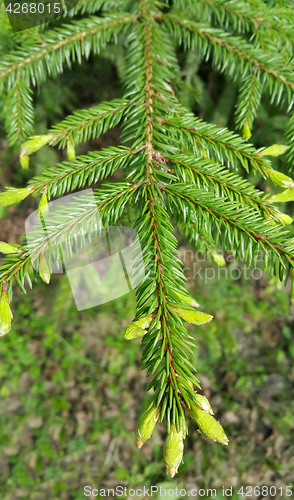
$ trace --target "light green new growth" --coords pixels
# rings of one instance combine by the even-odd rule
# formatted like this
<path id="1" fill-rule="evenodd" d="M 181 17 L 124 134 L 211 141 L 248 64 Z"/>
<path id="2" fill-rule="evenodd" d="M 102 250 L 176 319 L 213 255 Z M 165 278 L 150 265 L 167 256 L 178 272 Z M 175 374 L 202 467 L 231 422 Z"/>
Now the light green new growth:
<path id="1" fill-rule="evenodd" d="M 263 102 L 292 109 L 294 102 L 294 10 L 289 8 L 287 0 L 277 2 L 208 0 L 82 0 L 60 20 L 38 30 L 38 36 L 27 36 L 31 31 L 11 35 L 6 24 L 1 32 L 0 91 L 0 109 L 9 144 L 19 150 L 21 168 L 29 169 L 31 156 L 44 146 L 66 148 L 67 160 L 33 174 L 26 188 L 7 187 L 0 195 L 0 205 L 5 206 L 20 202 L 30 195 L 40 196 L 39 215 L 47 211 L 49 201 L 101 181 L 101 188 L 94 190 L 94 202 L 73 202 L 70 207 L 50 216 L 46 242 L 38 234 L 30 251 L 26 245 L 14 246 L 1 241 L 4 264 L 0 268 L 2 291 L 0 306 L 0 336 L 9 331 L 12 317 L 8 299 L 12 298 L 13 284 L 26 293 L 27 284 L 32 287 L 31 257 L 37 265 L 35 275 L 50 283 L 51 249 L 62 242 L 67 248 L 77 231 L 83 248 L 86 233 L 92 231 L 98 209 L 102 228 L 123 224 L 125 215 L 131 206 L 136 219 L 134 225 L 141 244 L 146 276 L 136 290 L 136 316 L 125 332 L 125 339 L 140 339 L 142 348 L 142 368 L 152 379 L 147 387 L 152 399 L 137 428 L 136 435 L 139 448 L 150 438 L 158 420 L 166 422 L 167 438 L 164 450 L 164 460 L 169 474 L 173 477 L 182 461 L 184 436 L 188 433 L 187 416 L 195 420 L 202 434 L 214 441 L 227 446 L 228 439 L 221 425 L 214 417 L 209 401 L 193 389 L 202 390 L 192 361 L 195 345 L 194 328 L 188 331 L 185 324 L 204 325 L 212 320 L 212 315 L 194 309 L 200 305 L 187 293 L 182 263 L 178 256 L 178 244 L 172 222 L 202 252 L 208 252 L 218 265 L 227 265 L 219 250 L 228 251 L 250 266 L 262 251 L 265 268 L 286 284 L 294 269 L 294 242 L 284 226 L 293 222 L 289 215 L 278 210 L 274 204 L 294 201 L 294 182 L 290 175 L 294 162 L 294 115 L 288 120 L 285 145 L 276 144 L 258 149 L 247 141 L 259 124 L 255 119 Z M 34 128 L 33 92 L 48 78 L 54 78 L 75 63 L 93 57 L 119 40 L 126 52 L 117 63 L 122 78 L 123 96 L 73 113 L 38 137 Z M 236 132 L 197 117 L 188 107 L 193 100 L 199 104 L 204 97 L 200 64 L 211 65 L 222 74 L 223 81 L 233 80 L 237 96 L 235 112 Z M 76 156 L 75 147 L 79 144 L 98 137 L 117 125 L 121 128 L 121 144 Z M 281 156 L 289 163 L 287 174 L 272 167 L 272 157 Z M 251 174 L 262 181 L 266 191 L 253 186 L 248 179 Z M 106 183 L 102 181 L 120 170 L 120 182 Z M 291 300 L 294 304 L 294 288 L 292 280 Z"/>
<path id="2" fill-rule="evenodd" d="M 5 335 L 10 331 L 11 327 L 11 322 L 13 318 L 13 315 L 10 308 L 8 295 L 7 290 L 6 283 L 2 283 L 2 289 L 0 301 L 0 337 L 4 336 Z"/>
<path id="3" fill-rule="evenodd" d="M 136 443 L 139 450 L 145 442 L 151 437 L 154 431 L 155 427 L 160 415 L 160 410 L 157 406 L 152 406 L 141 418 L 137 427 L 136 432 Z"/>
<path id="4" fill-rule="evenodd" d="M 50 283 L 51 275 L 49 267 L 46 259 L 44 254 L 42 252 L 40 255 L 39 270 L 39 274 L 42 280 L 47 284 L 49 284 Z"/>
<path id="5" fill-rule="evenodd" d="M 0 205 L 4 206 L 8 206 L 21 201 L 25 199 L 30 193 L 30 188 L 24 188 L 18 189 L 11 187 L 7 187 L 5 192 L 0 193 Z"/>
<path id="6" fill-rule="evenodd" d="M 194 311 L 186 309 L 181 308 L 173 307 L 174 311 L 185 321 L 192 324 L 197 325 L 203 325 L 209 322 L 213 319 L 213 316 L 207 314 L 200 311 Z"/>
<path id="7" fill-rule="evenodd" d="M 177 431 L 176 425 L 172 424 L 169 432 L 166 439 L 164 447 L 164 458 L 167 472 L 172 478 L 177 473 L 179 465 L 182 461 L 184 448 L 184 442 L 183 444 L 184 435 L 183 430 Z"/>
<path id="8" fill-rule="evenodd" d="M 17 253 L 22 253 L 22 250 L 17 247 L 19 246 L 14 246 L 10 244 L 8 244 L 4 242 L 0 242 L 0 253 L 6 254 Z"/>
<path id="9" fill-rule="evenodd" d="M 200 431 L 204 436 L 213 441 L 227 446 L 229 441 L 220 423 L 210 414 L 206 410 L 198 409 L 195 405 L 191 412 L 191 416 L 195 419 Z"/>

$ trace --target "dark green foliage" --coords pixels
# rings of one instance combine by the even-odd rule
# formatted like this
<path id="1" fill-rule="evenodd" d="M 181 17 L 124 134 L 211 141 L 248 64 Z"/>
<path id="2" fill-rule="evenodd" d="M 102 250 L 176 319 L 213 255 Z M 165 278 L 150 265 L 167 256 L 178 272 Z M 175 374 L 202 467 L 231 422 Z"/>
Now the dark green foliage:
<path id="1" fill-rule="evenodd" d="M 142 245 L 146 276 L 136 290 L 137 308 L 135 322 L 146 317 L 150 319 L 143 338 L 142 369 L 155 376 L 148 387 L 155 390 L 149 407 L 161 405 L 160 419 L 166 418 L 168 433 L 173 425 L 187 435 L 185 409 L 193 415 L 193 405 L 200 405 L 194 387 L 200 389 L 191 356 L 194 340 L 183 325 L 183 319 L 195 325 L 201 314 L 189 302 L 172 222 L 201 250 L 216 250 L 219 245 L 247 263 L 255 262 L 259 251 L 264 252 L 264 267 L 281 280 L 287 281 L 294 264 L 293 240 L 283 226 L 292 221 L 272 205 L 274 198 L 254 186 L 240 174 L 258 175 L 264 181 L 269 179 L 284 190 L 275 201 L 294 201 L 294 180 L 271 167 L 265 156 L 280 156 L 287 148 L 279 144 L 266 150 L 247 143 L 264 94 L 271 104 L 292 108 L 294 100 L 294 82 L 292 57 L 294 40 L 293 13 L 287 2 L 274 3 L 235 1 L 228 3 L 223 0 L 176 1 L 136 0 L 116 2 L 81 2 L 71 11 L 65 24 L 33 29 L 16 36 L 9 35 L 4 19 L 4 45 L 12 40 L 0 65 L 1 110 L 10 144 L 19 144 L 22 166 L 28 167 L 29 157 L 45 145 L 67 147 L 69 160 L 46 169 L 29 181 L 27 190 L 9 190 L 0 194 L 0 204 L 7 205 L 41 193 L 49 200 L 103 179 L 122 168 L 124 180 L 120 183 L 104 184 L 95 193 L 96 206 L 72 205 L 63 212 L 54 215 L 46 243 L 36 237 L 33 258 L 38 259 L 45 255 L 51 268 L 51 242 L 66 241 L 68 246 L 74 230 L 87 231 L 91 226 L 97 207 L 104 226 L 118 224 L 128 207 L 135 206 L 135 225 Z M 73 113 L 42 136 L 32 136 L 33 112 L 31 90 L 49 77 L 56 77 L 64 68 L 98 53 L 109 43 L 116 43 L 119 36 L 125 48 L 118 53 L 124 60 L 118 63 L 125 93 L 121 98 Z M 200 82 L 197 72 L 201 62 L 212 64 L 238 87 L 239 96 L 236 107 L 236 127 L 243 130 L 243 137 L 227 128 L 205 122 L 185 107 L 180 98 L 195 91 L 194 85 Z M 25 294 L 25 278 L 31 287 L 30 255 L 24 243 L 19 253 L 8 255 L 0 271 L 3 295 L 7 289 L 11 301 L 13 278 Z M 122 128 L 122 145 L 75 157 L 74 146 L 97 137 L 118 125 Z M 293 161 L 293 118 L 288 125 L 288 160 Z M 182 81 L 181 64 L 182 53 L 187 54 L 185 62 L 186 80 Z M 185 98 L 188 105 L 194 99 Z"/>

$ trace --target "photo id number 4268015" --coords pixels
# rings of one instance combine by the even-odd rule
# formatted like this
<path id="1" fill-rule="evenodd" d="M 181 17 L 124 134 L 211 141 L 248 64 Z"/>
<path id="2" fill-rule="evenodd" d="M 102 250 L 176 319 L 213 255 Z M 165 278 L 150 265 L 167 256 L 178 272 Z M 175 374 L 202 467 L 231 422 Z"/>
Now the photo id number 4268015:
<path id="1" fill-rule="evenodd" d="M 44 3 L 41 2 L 37 3 L 18 3 L 10 4 L 6 7 L 6 11 L 12 14 L 32 14 L 39 13 L 41 14 L 46 12 L 47 14 L 53 13 L 57 14 L 61 12 L 62 4 L 60 3 Z"/>
<path id="2" fill-rule="evenodd" d="M 283 497 L 284 495 L 288 497 L 292 497 L 292 489 L 290 486 L 282 487 L 269 486 L 263 485 L 265 486 L 247 486 L 245 487 L 243 486 L 238 490 L 238 494 L 247 497 L 252 497 L 267 496 L 274 497 L 279 494 L 279 497 Z"/>

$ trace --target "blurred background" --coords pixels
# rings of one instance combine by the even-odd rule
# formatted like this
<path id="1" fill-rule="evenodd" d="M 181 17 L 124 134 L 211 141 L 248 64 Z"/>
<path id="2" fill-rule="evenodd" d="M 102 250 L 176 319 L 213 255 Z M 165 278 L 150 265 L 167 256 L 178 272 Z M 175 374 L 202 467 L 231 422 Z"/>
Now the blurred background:
<path id="1" fill-rule="evenodd" d="M 233 486 L 232 498 L 242 498 L 240 488 L 248 486 L 273 486 L 263 497 L 268 498 L 285 498 L 286 486 L 294 487 L 294 366 L 294 308 L 290 305 L 289 290 L 263 272 L 244 268 L 244 263 L 233 261 L 229 254 L 225 254 L 226 264 L 220 269 L 214 261 L 200 259 L 190 243 L 176 231 L 189 291 L 200 304 L 200 309 L 214 316 L 214 321 L 203 327 L 189 326 L 189 333 L 196 338 L 198 347 L 192 360 L 198 372 L 204 395 L 208 397 L 216 416 L 222 423 L 230 441 L 227 448 L 199 436 L 195 422 L 189 419 L 189 434 L 185 441 L 184 461 L 173 481 L 166 474 L 162 456 L 166 432 L 164 426 L 157 425 L 154 435 L 139 452 L 135 444 L 134 431 L 140 416 L 149 403 L 146 374 L 140 367 L 140 339 L 126 342 L 123 335 L 135 312 L 135 299 L 132 293 L 104 305 L 80 312 L 76 308 L 66 276 L 54 275 L 49 287 L 39 280 L 25 296 L 16 287 L 12 306 L 14 317 L 12 330 L 0 341 L 0 471 L 1 499 L 43 500 L 82 500 L 85 485 L 95 488 L 115 488 L 118 484 L 129 488 L 156 485 L 165 488 L 217 488 L 217 498 L 223 498 L 222 487 Z M 124 47 L 120 40 L 117 47 L 110 47 L 99 56 L 65 70 L 58 78 L 50 79 L 35 91 L 34 99 L 36 112 L 35 134 L 42 134 L 72 111 L 123 95 L 120 79 L 124 74 Z M 186 57 L 179 51 L 182 70 L 181 79 L 174 82 L 182 102 L 204 120 L 233 129 L 237 87 L 192 53 Z M 22 187 L 34 175 L 66 158 L 66 153 L 46 146 L 33 156 L 28 172 L 20 169 L 18 151 L 8 147 L 3 126 L 0 121 L 0 188 L 9 185 Z M 260 148 L 283 141 L 287 116 L 286 109 L 276 108 L 264 100 L 259 110 L 251 142 Z M 0 241 L 17 242 L 24 231 L 24 220 L 37 206 L 38 200 L 31 198 L 18 205 L 0 210 Z M 120 131 L 116 128 L 99 138 L 77 147 L 77 154 L 119 143 Z M 249 174 L 248 179 L 261 189 L 275 190 L 257 175 Z M 286 171 L 281 157 L 273 161 L 273 168 Z M 118 182 L 124 173 L 119 171 L 110 179 Z M 293 215 L 292 204 L 281 210 Z M 125 218 L 130 222 L 136 213 L 131 211 Z M 264 267 L 261 259 L 256 268 Z M 180 496 L 168 496 L 174 500 Z"/>

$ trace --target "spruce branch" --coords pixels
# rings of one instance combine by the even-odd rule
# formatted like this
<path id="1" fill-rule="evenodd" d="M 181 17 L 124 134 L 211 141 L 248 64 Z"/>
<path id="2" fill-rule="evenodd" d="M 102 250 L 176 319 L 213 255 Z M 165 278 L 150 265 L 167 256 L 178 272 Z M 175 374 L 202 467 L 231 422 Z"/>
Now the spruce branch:
<path id="1" fill-rule="evenodd" d="M 41 42 L 37 43 L 29 43 L 22 48 L 9 54 L 0 64 L 0 84 L 2 89 L 4 81 L 8 89 L 17 83 L 17 79 L 20 71 L 22 79 L 28 84 L 32 83 L 34 85 L 44 80 L 47 76 L 55 76 L 63 71 L 63 64 L 66 62 L 70 68 L 72 62 L 76 60 L 80 62 L 82 57 L 88 58 L 91 51 L 95 54 L 99 53 L 100 49 L 111 40 L 115 40 L 115 37 L 122 31 L 127 29 L 135 20 L 136 16 L 127 13 L 123 14 L 117 14 L 103 18 L 93 17 L 76 21 L 72 21 L 72 23 L 40 35 Z"/>
<path id="2" fill-rule="evenodd" d="M 185 327 L 184 322 L 199 326 L 212 321 L 212 316 L 197 309 L 199 305 L 185 290 L 185 279 L 171 220 L 199 249 L 211 251 L 217 261 L 216 249 L 220 245 L 248 263 L 255 262 L 259 251 L 264 252 L 264 267 L 286 281 L 294 264 L 293 241 L 282 226 L 291 222 L 291 217 L 276 210 L 273 203 L 294 200 L 294 180 L 273 168 L 265 156 L 278 156 L 287 150 L 288 158 L 293 159 L 293 118 L 288 126 L 288 147 L 277 143 L 258 150 L 234 132 L 202 121 L 178 103 L 177 88 L 205 85 L 196 74 L 201 62 L 210 60 L 222 71 L 237 81 L 241 88 L 237 105 L 237 122 L 247 139 L 265 89 L 270 94 L 271 102 L 292 104 L 294 85 L 292 65 L 289 55 L 293 44 L 291 22 L 287 33 L 285 12 L 289 12 L 287 0 L 283 1 L 281 10 L 273 4 L 269 7 L 259 0 L 253 2 L 214 0 L 184 1 L 139 0 L 133 3 L 126 0 L 82 0 L 71 12 L 64 12 L 64 18 L 96 12 L 97 16 L 73 20 L 70 25 L 38 28 L 15 36 L 0 65 L 0 83 L 3 96 L 8 95 L 7 105 L 0 104 L 11 142 L 22 140 L 20 163 L 27 169 L 29 156 L 47 144 L 67 147 L 68 160 L 44 171 L 30 180 L 26 188 L 7 188 L 0 196 L 0 204 L 5 205 L 20 202 L 30 195 L 42 194 L 38 210 L 41 219 L 49 210 L 48 200 L 105 178 L 122 168 L 123 183 L 105 184 L 95 192 L 95 203 L 83 198 L 51 215 L 45 239 L 43 229 L 33 228 L 33 246 L 0 243 L 0 250 L 7 254 L 0 269 L 1 294 L 0 303 L 0 335 L 5 335 L 10 328 L 12 315 L 9 305 L 14 278 L 24 294 L 26 281 L 31 287 L 31 261 L 37 261 L 39 276 L 49 284 L 54 259 L 61 260 L 55 251 L 60 243 L 65 247 L 64 257 L 70 255 L 72 238 L 78 247 L 84 245 L 86 232 L 99 231 L 118 222 L 130 206 L 136 211 L 136 228 L 142 248 L 146 276 L 136 289 L 136 316 L 126 330 L 125 340 L 140 338 L 143 349 L 142 366 L 152 378 L 147 390 L 153 389 L 150 406 L 140 420 L 136 433 L 138 448 L 152 436 L 157 421 L 166 419 L 168 433 L 164 449 L 164 460 L 168 472 L 173 478 L 182 460 L 184 439 L 188 433 L 186 416 L 190 415 L 207 438 L 226 446 L 228 440 L 207 399 L 197 391 L 201 390 L 191 358 L 196 341 Z M 30 87 L 62 72 L 64 66 L 96 54 L 119 36 L 126 50 L 123 82 L 125 97 L 75 112 L 41 136 L 32 135 L 32 107 Z M 97 137 L 112 127 L 122 124 L 122 145 L 75 157 L 74 145 Z M 270 197 L 227 168 L 240 165 L 249 173 L 251 169 L 286 190 Z M 180 42 L 188 53 L 189 70 L 184 85 L 175 42 Z M 274 48 L 269 38 L 274 31 L 277 42 Z M 274 54 L 277 48 L 283 52 L 282 58 Z M 102 222 L 95 223 L 98 210 Z M 233 31 L 244 34 L 244 38 L 235 35 Z M 201 92 L 195 100 L 201 104 Z"/>
<path id="3" fill-rule="evenodd" d="M 155 311 L 157 323 L 145 334 L 143 342 L 146 346 L 142 356 L 143 368 L 148 368 L 147 376 L 159 370 L 155 376 L 156 381 L 160 377 L 161 383 L 160 388 L 150 404 L 158 406 L 162 401 L 169 401 L 169 407 L 166 403 L 161 410 L 161 418 L 167 417 L 167 427 L 169 432 L 171 423 L 176 424 L 178 429 L 185 425 L 185 419 L 182 405 L 179 398 L 177 379 L 179 375 L 185 376 L 193 383 L 199 387 L 199 382 L 193 373 L 194 367 L 190 362 L 186 353 L 188 337 L 180 319 L 175 313 L 171 314 L 173 304 L 177 305 L 179 300 L 175 292 L 185 282 L 180 266 L 180 262 L 176 255 L 176 241 L 172 233 L 172 228 L 166 212 L 162 206 L 163 201 L 160 194 L 151 186 L 145 188 L 145 196 L 146 202 L 143 217 L 138 218 L 137 225 L 138 233 L 142 242 L 147 240 L 148 244 L 144 245 L 145 265 L 149 271 L 148 280 L 137 288 L 138 302 L 138 315 Z M 150 298 L 155 292 L 155 301 L 150 303 Z M 180 353 L 185 356 L 185 363 L 181 362 Z M 168 371 L 161 371 L 165 364 Z M 146 311 L 146 300 L 150 307 Z"/>
<path id="4" fill-rule="evenodd" d="M 260 77 L 264 88 L 268 90 L 271 98 L 271 102 L 278 104 L 282 102 L 287 98 L 289 103 L 290 108 L 293 104 L 294 77 L 290 67 L 285 67 L 284 62 L 277 57 L 275 53 L 269 50 L 265 53 L 261 50 L 252 46 L 240 37 L 235 37 L 218 28 L 212 28 L 211 26 L 197 23 L 189 20 L 181 19 L 177 16 L 170 14 L 166 14 L 162 17 L 162 21 L 185 48 L 196 47 L 204 53 L 207 60 L 212 53 L 214 64 L 222 71 L 235 80 L 239 78 L 243 79 L 254 71 L 255 67 L 261 73 Z M 270 65 L 268 61 L 270 58 Z"/>
<path id="5" fill-rule="evenodd" d="M 200 232 L 196 226 L 198 225 L 191 220 L 188 225 L 183 219 L 181 211 L 172 211 L 172 218 L 180 232 L 182 234 L 195 246 L 200 253 L 205 254 L 209 251 L 213 254 L 218 251 L 219 245 L 219 239 L 220 233 L 216 233 L 214 238 L 212 238 L 211 234 L 202 227 Z"/>
<path id="6" fill-rule="evenodd" d="M 53 196 L 62 196 L 65 192 L 72 191 L 77 188 L 83 188 L 86 183 L 90 185 L 112 174 L 118 169 L 125 168 L 127 164 L 132 165 L 132 156 L 140 152 L 124 147 L 111 147 L 103 149 L 98 152 L 90 152 L 84 156 L 78 156 L 75 160 L 67 161 L 57 164 L 56 167 L 44 170 L 40 175 L 31 179 L 29 183 L 31 194 L 36 195 L 46 189 L 47 195 L 49 199 Z"/>
<path id="7" fill-rule="evenodd" d="M 260 104 L 262 93 L 262 86 L 258 78 L 256 70 L 254 70 L 253 75 L 248 76 L 245 80 L 239 92 L 239 96 L 238 101 L 236 107 L 236 123 L 238 128 L 243 130 L 243 138 L 249 139 L 251 135 L 252 126 L 258 110 Z"/>
<path id="8" fill-rule="evenodd" d="M 97 138 L 108 130 L 118 125 L 129 107 L 133 106 L 137 103 L 122 99 L 119 99 L 108 102 L 104 102 L 96 106 L 82 110 L 75 111 L 72 115 L 68 115 L 62 122 L 53 126 L 48 132 L 51 137 L 49 145 L 57 145 L 61 148 L 65 147 L 68 139 L 71 139 L 75 145 L 86 141 L 92 138 Z"/>
<path id="9" fill-rule="evenodd" d="M 175 6 L 187 12 L 187 8 L 195 19 L 210 23 L 215 20 L 217 23 L 227 29 L 231 27 L 240 34 L 245 33 L 252 33 L 254 38 L 260 47 L 265 50 L 273 46 L 273 41 L 280 44 L 282 49 L 290 55 L 294 42 L 294 29 L 289 24 L 288 20 L 291 15 L 291 11 L 285 7 L 279 9 L 279 16 L 276 15 L 276 10 L 265 4 L 261 1 L 249 2 L 248 3 L 237 0 L 232 0 L 228 2 L 225 0 L 200 0 L 199 2 L 176 0 Z"/>
<path id="10" fill-rule="evenodd" d="M 193 213 L 193 222 L 197 222 L 197 231 L 201 232 L 202 226 L 209 227 L 212 237 L 216 231 L 220 233 L 222 225 L 225 230 L 221 242 L 225 249 L 228 241 L 231 252 L 236 252 L 237 257 L 245 260 L 250 266 L 253 256 L 253 244 L 255 250 L 264 252 L 266 256 L 274 262 L 276 258 L 279 266 L 279 271 L 282 281 L 287 262 L 294 268 L 294 254 L 290 238 L 286 238 L 287 232 L 280 233 L 283 226 L 279 225 L 271 226 L 268 221 L 264 221 L 258 212 L 251 207 L 245 209 L 233 202 L 224 203 L 225 200 L 220 198 L 212 199 L 209 195 L 191 185 L 183 184 L 173 184 L 169 186 L 166 186 L 164 190 L 168 195 L 172 204 L 172 210 L 180 211 L 186 223 L 189 224 L 190 213 Z M 214 223 L 214 231 L 209 221 Z"/>
<path id="11" fill-rule="evenodd" d="M 21 144 L 28 136 L 32 134 L 34 117 L 34 112 L 32 98 L 32 91 L 24 81 L 22 81 L 20 73 L 18 73 L 16 85 L 10 89 L 5 98 L 5 102 L 3 110 L 3 113 L 5 117 L 5 128 L 7 132 L 8 141 L 10 146 L 14 145 L 16 143 Z"/>
<path id="12" fill-rule="evenodd" d="M 240 33 L 248 32 L 255 28 L 253 6 L 250 4 L 241 3 L 233 0 L 229 3 L 216 0 L 201 0 L 198 2 L 180 0 L 176 0 L 175 4 L 175 8 L 178 8 L 184 11 L 188 10 L 193 19 L 207 22 L 211 22 L 215 19 L 217 23 L 227 28 L 231 25 L 236 30 Z M 259 2 L 261 8 L 263 4 Z"/>
<path id="13" fill-rule="evenodd" d="M 270 218 L 274 218 L 279 223 L 279 217 L 278 212 L 267 200 L 268 195 L 266 195 L 261 191 L 255 188 L 247 181 L 243 178 L 231 172 L 223 166 L 216 163 L 212 160 L 195 159 L 194 155 L 182 155 L 179 153 L 175 159 L 173 155 L 165 155 L 165 159 L 170 162 L 174 169 L 176 177 L 182 182 L 189 184 L 194 181 L 197 188 L 208 192 L 212 186 L 215 197 L 223 197 L 237 202 L 242 206 L 246 205 L 253 207 L 260 212 L 261 217 L 265 212 Z"/>
<path id="14" fill-rule="evenodd" d="M 164 128 L 167 127 L 167 129 L 174 133 L 175 140 L 180 140 L 187 150 L 193 150 L 196 156 L 210 156 L 215 155 L 217 160 L 221 163 L 226 163 L 235 167 L 239 161 L 243 168 L 248 172 L 250 166 L 255 171 L 259 171 L 265 178 L 267 175 L 267 170 L 270 166 L 269 162 L 259 155 L 256 149 L 245 141 L 237 134 L 230 131 L 226 128 L 220 128 L 212 124 L 205 123 L 204 121 L 197 118 L 191 113 L 183 108 L 179 107 L 177 116 L 167 120 L 160 120 L 160 124 L 155 125 L 164 138 Z"/>
<path id="15" fill-rule="evenodd" d="M 102 225 L 96 230 L 100 231 L 110 225 L 114 225 L 121 216 L 126 205 L 132 202 L 136 191 L 138 188 L 138 184 L 130 185 L 127 183 L 118 183 L 107 185 L 102 189 L 94 191 L 96 203 L 92 204 L 87 196 L 85 205 L 81 197 L 78 202 L 70 203 L 70 208 L 66 208 L 50 215 L 50 227 L 46 229 L 46 237 L 44 241 L 43 229 L 40 233 L 40 228 L 33 229 L 31 233 L 32 238 L 29 251 L 26 244 L 20 247 L 21 254 L 16 256 L 15 254 L 3 258 L 5 263 L 0 269 L 0 281 L 7 283 L 11 286 L 14 277 L 25 294 L 24 279 L 26 278 L 30 286 L 31 282 L 29 275 L 30 263 L 38 258 L 41 253 L 48 249 L 52 251 L 54 247 L 61 243 L 68 248 L 68 252 L 64 254 L 65 257 L 71 255 L 72 238 L 78 234 L 81 241 L 81 249 L 84 244 L 85 234 L 94 230 L 93 223 L 97 224 L 96 214 L 98 209 Z"/>
<path id="16" fill-rule="evenodd" d="M 157 43 L 166 34 L 158 30 L 151 9 L 152 2 L 141 0 L 140 5 L 139 17 L 142 23 L 142 28 L 138 30 L 137 36 L 130 47 L 128 57 L 134 54 L 134 48 L 138 59 L 136 81 L 141 81 L 144 91 L 144 100 L 135 116 L 129 118 L 128 127 L 132 130 L 138 121 L 145 124 L 145 133 L 136 140 L 135 144 L 145 144 L 145 156 L 144 167 L 137 172 L 133 179 L 145 181 L 144 194 L 144 207 L 137 220 L 136 227 L 143 249 L 144 264 L 148 272 L 143 282 L 136 291 L 137 301 L 137 318 L 145 318 L 152 314 L 154 318 L 143 338 L 145 347 L 142 357 L 142 368 L 148 368 L 147 375 L 155 374 L 150 387 L 160 380 L 160 387 L 150 404 L 150 408 L 160 406 L 160 419 L 166 417 L 168 433 L 175 425 L 178 433 L 183 429 L 184 437 L 187 430 L 180 389 L 177 377 L 184 377 L 199 387 L 199 383 L 193 372 L 194 368 L 188 358 L 186 347 L 190 341 L 180 318 L 172 308 L 180 301 L 174 290 L 183 286 L 184 278 L 176 252 L 176 243 L 164 204 L 157 180 L 155 161 L 161 156 L 155 149 L 157 144 L 162 144 L 154 124 L 157 116 L 165 116 L 171 113 L 176 103 L 171 87 L 172 68 L 170 60 L 166 60 L 163 47 Z M 128 90 L 139 100 L 130 77 L 126 83 Z M 173 476 L 178 468 L 168 467 L 168 471 Z M 189 408 L 192 404 L 193 397 L 187 397 Z M 143 435 L 139 425 L 139 437 Z M 143 442 L 140 438 L 138 446 Z M 164 148 L 169 147 L 165 143 Z"/>
<path id="17" fill-rule="evenodd" d="M 68 10 L 64 11 L 64 17 L 73 17 L 78 14 L 92 14 L 100 10 L 105 11 L 111 13 L 114 9 L 118 12 L 123 11 L 127 11 L 129 0 L 79 0 L 78 4 Z"/>
<path id="18" fill-rule="evenodd" d="M 74 7 L 69 10 L 64 12 L 64 17 L 73 17 L 77 15 L 78 13 L 83 15 L 84 14 L 93 14 L 100 10 L 105 2 L 102 0 L 79 0 L 77 4 Z"/>

